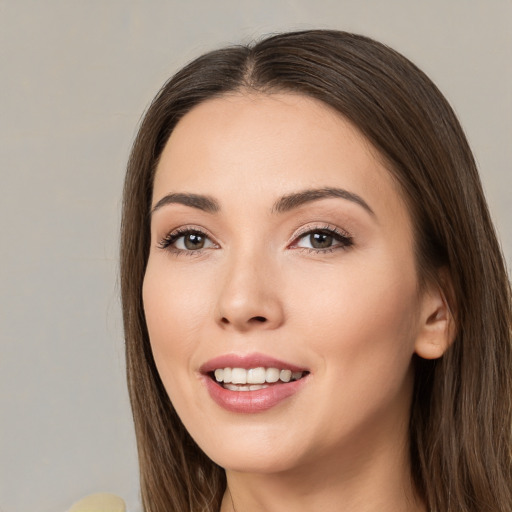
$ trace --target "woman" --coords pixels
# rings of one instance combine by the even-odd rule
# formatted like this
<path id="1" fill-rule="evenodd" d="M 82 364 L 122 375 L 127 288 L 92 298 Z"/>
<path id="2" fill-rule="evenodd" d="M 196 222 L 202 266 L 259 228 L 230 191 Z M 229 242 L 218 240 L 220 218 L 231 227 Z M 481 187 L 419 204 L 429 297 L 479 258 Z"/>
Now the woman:
<path id="1" fill-rule="evenodd" d="M 403 56 L 369 38 L 335 31 L 306 31 L 273 36 L 252 46 L 233 47 L 205 54 L 180 71 L 163 87 L 146 113 L 133 147 L 125 183 L 121 256 L 122 289 L 129 386 L 138 442 L 143 503 L 146 511 L 230 511 L 277 510 L 512 511 L 510 286 L 471 152 L 453 111 L 431 81 Z"/>

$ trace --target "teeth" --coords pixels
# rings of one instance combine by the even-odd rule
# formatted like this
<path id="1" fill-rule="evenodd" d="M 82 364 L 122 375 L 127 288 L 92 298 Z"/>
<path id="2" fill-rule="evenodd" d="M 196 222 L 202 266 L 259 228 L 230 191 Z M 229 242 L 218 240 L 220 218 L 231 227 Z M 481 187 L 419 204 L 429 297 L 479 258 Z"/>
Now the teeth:
<path id="1" fill-rule="evenodd" d="M 225 384 L 225 388 L 232 391 L 254 391 L 266 388 L 269 387 L 266 385 L 252 385 L 248 386 L 240 385 L 229 384 Z"/>
<path id="2" fill-rule="evenodd" d="M 284 382 L 289 382 L 291 379 L 292 374 L 291 370 L 281 370 L 279 379 Z"/>
<path id="3" fill-rule="evenodd" d="M 257 368 L 247 370 L 247 383 L 252 384 L 260 384 L 265 382 L 266 372 L 265 368 L 261 367 Z"/>
<path id="4" fill-rule="evenodd" d="M 234 384 L 246 384 L 247 382 L 247 373 L 248 373 L 245 369 L 239 368 L 233 368 L 232 371 L 232 375 L 231 382 Z"/>
<path id="5" fill-rule="evenodd" d="M 266 371 L 266 382 L 273 383 L 277 382 L 278 381 L 280 376 L 280 372 L 278 369 L 274 368 L 268 368 Z"/>
<path id="6" fill-rule="evenodd" d="M 236 390 L 243 390 L 238 388 L 243 388 L 244 391 L 253 390 L 252 388 L 262 389 L 262 385 L 266 383 L 274 383 L 281 381 L 285 383 L 299 379 L 303 376 L 303 372 L 293 372 L 288 369 L 269 368 L 259 367 L 247 370 L 242 368 L 233 368 L 227 367 L 214 370 L 215 380 L 220 383 L 224 383 L 227 389 Z M 229 387 L 227 384 L 233 384 Z M 244 386 L 248 384 L 251 386 Z"/>

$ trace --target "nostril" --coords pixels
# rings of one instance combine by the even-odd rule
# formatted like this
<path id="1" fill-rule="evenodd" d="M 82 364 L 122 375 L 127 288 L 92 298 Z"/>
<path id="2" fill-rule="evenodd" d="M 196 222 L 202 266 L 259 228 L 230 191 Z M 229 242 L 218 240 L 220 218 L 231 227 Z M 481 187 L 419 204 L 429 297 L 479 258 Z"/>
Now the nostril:
<path id="1" fill-rule="evenodd" d="M 248 324 L 262 324 L 267 322 L 267 318 L 263 316 L 255 316 L 250 318 L 245 322 Z M 227 317 L 223 317 L 219 320 L 222 324 L 227 325 L 231 324 L 233 322 Z"/>

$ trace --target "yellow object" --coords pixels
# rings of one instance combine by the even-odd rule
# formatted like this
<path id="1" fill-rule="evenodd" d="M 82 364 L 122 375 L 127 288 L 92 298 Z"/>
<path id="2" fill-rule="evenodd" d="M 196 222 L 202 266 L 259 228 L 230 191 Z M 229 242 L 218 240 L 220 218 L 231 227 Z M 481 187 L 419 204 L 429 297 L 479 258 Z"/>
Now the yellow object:
<path id="1" fill-rule="evenodd" d="M 119 497 L 113 494 L 105 493 L 99 493 L 90 495 L 80 500 L 71 507 L 68 512 L 126 512 L 125 502 Z"/>

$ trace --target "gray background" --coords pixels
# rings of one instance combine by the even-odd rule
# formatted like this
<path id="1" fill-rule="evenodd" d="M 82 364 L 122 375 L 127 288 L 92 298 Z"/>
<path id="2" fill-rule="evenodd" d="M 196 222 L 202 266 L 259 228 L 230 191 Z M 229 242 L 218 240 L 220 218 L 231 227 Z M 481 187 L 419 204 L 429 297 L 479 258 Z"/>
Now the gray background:
<path id="1" fill-rule="evenodd" d="M 63 511 L 84 494 L 107 490 L 123 496 L 132 512 L 139 510 L 135 448 L 124 378 L 123 346 L 117 280 L 117 256 L 120 197 L 125 162 L 139 117 L 162 82 L 177 68 L 208 49 L 281 30 L 313 27 L 338 28 L 370 35 L 398 49 L 427 72 L 451 101 L 465 128 L 476 155 L 494 219 L 499 229 L 509 267 L 512 260 L 511 196 L 512 126 L 512 0 L 388 0 L 378 1 L 350 0 L 186 1 L 100 1 L 14 0 L 0 2 L 0 171 L 1 175 L 0 244 L 0 512 Z"/>

